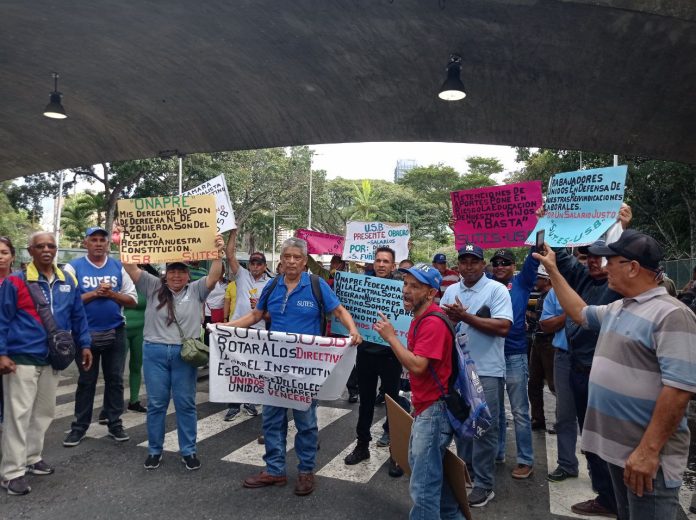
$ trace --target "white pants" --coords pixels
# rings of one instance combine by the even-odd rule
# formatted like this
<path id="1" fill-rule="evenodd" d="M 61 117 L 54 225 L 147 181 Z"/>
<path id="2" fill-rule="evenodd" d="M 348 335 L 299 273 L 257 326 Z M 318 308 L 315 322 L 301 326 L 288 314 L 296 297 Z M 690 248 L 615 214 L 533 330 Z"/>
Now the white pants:
<path id="1" fill-rule="evenodd" d="M 52 369 L 51 365 L 45 366 L 16 365 L 16 372 L 12 374 L 5 374 L 2 378 L 4 397 L 4 413 L 3 432 L 1 445 L 0 476 L 3 480 L 9 480 L 25 475 L 27 465 L 34 464 L 41 460 L 45 434 L 54 417 L 59 372 Z"/>

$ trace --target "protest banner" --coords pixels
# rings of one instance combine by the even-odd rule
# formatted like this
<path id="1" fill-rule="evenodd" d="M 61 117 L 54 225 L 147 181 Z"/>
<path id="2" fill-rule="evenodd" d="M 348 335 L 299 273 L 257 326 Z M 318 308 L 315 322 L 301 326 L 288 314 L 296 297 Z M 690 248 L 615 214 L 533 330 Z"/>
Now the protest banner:
<path id="1" fill-rule="evenodd" d="M 458 250 L 470 242 L 485 248 L 517 247 L 524 245 L 524 241 L 536 224 L 537 219 L 535 213 L 542 203 L 542 192 L 541 181 L 527 182 L 452 192 L 451 196 L 454 220 L 455 245 Z"/>
<path id="2" fill-rule="evenodd" d="M 205 195 L 207 194 L 215 196 L 216 212 L 217 232 L 220 233 L 236 228 L 235 217 L 230 199 L 226 181 L 222 174 L 205 182 L 194 188 L 183 193 L 183 195 Z"/>
<path id="3" fill-rule="evenodd" d="M 211 332 L 209 387 L 211 402 L 248 402 L 304 410 L 308 409 L 313 399 L 334 400 L 340 397 L 355 362 L 356 350 L 352 345 L 350 338 L 327 337 L 223 326 L 217 323 L 208 327 Z"/>
<path id="4" fill-rule="evenodd" d="M 385 314 L 394 327 L 400 340 L 405 343 L 412 318 L 412 314 L 403 308 L 403 281 L 338 271 L 335 274 L 333 288 L 342 305 L 346 308 L 351 315 L 364 340 L 389 346 L 372 327 L 379 318 L 378 311 Z M 331 333 L 348 336 L 348 330 L 333 316 L 331 322 Z"/>
<path id="5" fill-rule="evenodd" d="M 408 258 L 409 253 L 408 246 L 410 235 L 408 224 L 399 224 L 376 222 L 348 221 L 346 227 L 346 232 L 342 258 L 347 261 L 374 262 L 374 249 L 383 246 L 387 246 L 394 250 L 396 254 L 395 262 Z"/>
<path id="6" fill-rule="evenodd" d="M 587 245 L 600 238 L 617 220 L 624 195 L 627 166 L 620 166 L 561 173 L 555 175 L 550 179 L 547 196 L 544 204 L 545 214 L 539 221 L 525 243 L 531 245 L 535 244 L 535 235 L 538 230 L 545 229 L 545 241 L 552 247 L 566 247 Z"/>
<path id="7" fill-rule="evenodd" d="M 309 254 L 320 254 L 341 255 L 343 251 L 345 237 L 338 235 L 323 233 L 305 229 L 297 229 L 295 233 L 295 237 L 306 240 Z"/>
<path id="8" fill-rule="evenodd" d="M 220 256 L 215 246 L 216 226 L 215 198 L 211 195 L 191 196 L 177 196 L 118 200 L 118 220 L 123 229 L 121 240 L 121 261 L 125 263 L 139 263 L 143 264 L 215 259 Z"/>

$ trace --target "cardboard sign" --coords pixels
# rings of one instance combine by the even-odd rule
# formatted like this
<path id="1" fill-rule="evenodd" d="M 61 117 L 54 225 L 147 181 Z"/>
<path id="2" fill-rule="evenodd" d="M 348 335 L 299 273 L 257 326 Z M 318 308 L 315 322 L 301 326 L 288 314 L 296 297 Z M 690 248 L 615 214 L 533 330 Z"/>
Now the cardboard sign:
<path id="1" fill-rule="evenodd" d="M 453 213 L 455 220 L 455 245 L 458 250 L 468 243 L 473 243 L 484 248 L 516 247 L 524 245 L 525 240 L 538 221 L 534 213 L 542 205 L 542 194 L 541 181 L 528 182 L 458 191 L 451 193 Z"/>
<path id="2" fill-rule="evenodd" d="M 373 328 L 374 324 L 379 318 L 378 311 L 384 313 L 395 328 L 397 336 L 404 344 L 412 319 L 412 313 L 406 311 L 403 306 L 403 281 L 351 273 L 340 271 L 336 271 L 333 288 L 341 303 L 351 315 L 364 340 L 388 346 L 387 342 L 383 340 Z M 331 333 L 348 336 L 348 330 L 332 315 L 331 322 Z"/>
<path id="3" fill-rule="evenodd" d="M 215 246 L 216 226 L 216 216 L 215 199 L 212 195 L 190 196 L 178 196 L 120 200 L 118 204 L 119 222 L 124 229 L 121 239 L 121 261 L 125 263 L 138 263 L 143 264 L 179 261 L 208 260 L 219 258 L 219 252 Z"/>
<path id="4" fill-rule="evenodd" d="M 396 224 L 377 222 L 348 221 L 346 227 L 346 234 L 342 257 L 345 261 L 374 262 L 374 249 L 383 246 L 387 246 L 394 250 L 396 254 L 395 262 L 408 258 L 408 245 L 410 234 L 408 224 Z"/>
<path id="5" fill-rule="evenodd" d="M 305 229 L 298 229 L 295 233 L 295 237 L 306 240 L 309 254 L 321 254 L 342 255 L 345 238 L 339 235 L 328 234 Z"/>
<path id="6" fill-rule="evenodd" d="M 326 337 L 222 326 L 218 324 L 208 326 L 211 333 L 209 388 L 211 402 L 248 402 L 304 410 L 308 409 L 313 399 L 334 400 L 340 397 L 355 363 L 356 351 L 352 346 L 350 338 Z"/>
<path id="7" fill-rule="evenodd" d="M 627 166 L 601 168 L 556 174 L 551 178 L 545 203 L 545 215 L 539 221 L 525 243 L 530 245 L 534 245 L 536 232 L 545 228 L 545 240 L 551 247 L 565 247 L 587 245 L 600 238 L 617 220 L 624 195 Z"/>
<path id="8" fill-rule="evenodd" d="M 235 218 L 227 187 L 226 178 L 222 174 L 194 188 L 183 193 L 183 195 L 203 195 L 207 194 L 215 196 L 215 201 L 217 214 L 216 218 L 217 224 L 217 232 L 220 233 L 236 228 Z"/>
<path id="9" fill-rule="evenodd" d="M 392 457 L 408 476 L 412 473 L 408 460 L 409 443 L 413 421 L 412 417 L 397 403 L 390 396 L 385 395 L 388 419 L 390 427 L 390 451 Z M 465 464 L 457 455 L 450 450 L 446 450 L 443 462 L 443 471 L 445 480 L 449 483 L 461 510 L 467 520 L 473 520 L 467 497 L 467 488 L 472 488 L 472 482 Z"/>

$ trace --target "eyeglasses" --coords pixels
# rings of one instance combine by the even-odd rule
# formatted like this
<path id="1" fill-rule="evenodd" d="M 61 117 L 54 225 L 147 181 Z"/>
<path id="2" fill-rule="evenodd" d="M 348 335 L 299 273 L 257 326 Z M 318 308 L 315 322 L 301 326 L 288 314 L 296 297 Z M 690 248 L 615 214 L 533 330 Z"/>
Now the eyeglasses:
<path id="1" fill-rule="evenodd" d="M 40 244 L 35 244 L 31 246 L 32 248 L 41 250 L 42 249 L 46 249 L 53 250 L 57 248 L 57 245 L 53 243 L 42 243 Z"/>
<path id="2" fill-rule="evenodd" d="M 491 263 L 493 267 L 505 266 L 506 267 L 510 266 L 514 263 L 513 262 L 508 260 L 493 260 Z"/>

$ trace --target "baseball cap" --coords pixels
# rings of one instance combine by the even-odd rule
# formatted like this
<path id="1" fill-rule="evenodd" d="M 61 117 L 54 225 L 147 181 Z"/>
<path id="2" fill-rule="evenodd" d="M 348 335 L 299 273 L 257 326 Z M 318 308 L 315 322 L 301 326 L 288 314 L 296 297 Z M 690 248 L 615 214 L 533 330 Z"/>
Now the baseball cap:
<path id="1" fill-rule="evenodd" d="M 628 229 L 623 232 L 618 240 L 609 244 L 603 245 L 599 245 L 596 243 L 589 247 L 589 253 L 598 256 L 621 256 L 630 260 L 636 261 L 643 267 L 652 270 L 658 270 L 660 261 L 664 256 L 664 252 L 660 244 L 652 237 L 648 235 L 632 229 Z"/>
<path id="2" fill-rule="evenodd" d="M 266 259 L 265 255 L 261 252 L 256 252 L 252 253 L 249 258 L 249 262 L 251 262 L 255 260 L 259 260 L 264 263 L 266 263 Z"/>
<path id="3" fill-rule="evenodd" d="M 550 278 L 544 266 L 540 264 L 538 268 L 537 275 L 537 277 L 542 278 L 548 279 Z"/>
<path id="4" fill-rule="evenodd" d="M 442 277 L 438 270 L 431 265 L 423 263 L 419 263 L 410 268 L 398 269 L 399 272 L 411 274 L 413 276 L 420 282 L 436 289 L 440 288 L 442 280 Z"/>
<path id="5" fill-rule="evenodd" d="M 166 264 L 166 271 L 173 270 L 184 270 L 188 271 L 189 267 L 186 263 L 182 262 L 172 262 Z"/>
<path id="6" fill-rule="evenodd" d="M 442 253 L 436 253 L 433 258 L 432 263 L 442 264 L 442 263 L 446 264 L 447 262 L 446 255 Z"/>
<path id="7" fill-rule="evenodd" d="M 107 231 L 101 227 L 97 226 L 93 226 L 95 227 L 90 227 L 86 229 L 85 236 L 87 237 L 91 236 L 96 233 L 101 233 L 108 237 L 109 235 Z"/>
<path id="8" fill-rule="evenodd" d="M 470 255 L 478 258 L 482 260 L 484 259 L 484 253 L 482 248 L 474 244 L 468 243 L 462 248 L 458 250 L 458 259 L 466 255 Z"/>
<path id="9" fill-rule="evenodd" d="M 515 254 L 509 249 L 497 249 L 491 258 L 492 261 L 495 258 L 500 258 L 516 263 Z"/>

